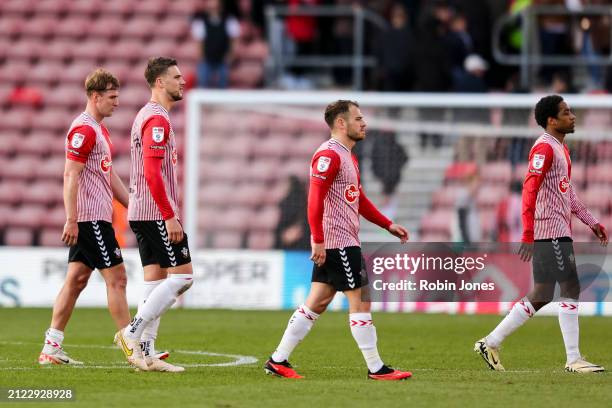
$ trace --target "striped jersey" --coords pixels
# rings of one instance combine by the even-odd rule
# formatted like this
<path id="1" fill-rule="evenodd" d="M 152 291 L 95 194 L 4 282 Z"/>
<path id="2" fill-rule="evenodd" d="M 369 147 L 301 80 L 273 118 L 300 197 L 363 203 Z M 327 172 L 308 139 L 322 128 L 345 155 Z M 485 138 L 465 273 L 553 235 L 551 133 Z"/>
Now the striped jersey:
<path id="1" fill-rule="evenodd" d="M 71 124 L 65 141 L 66 159 L 80 162 L 85 164 L 78 180 L 77 209 L 77 222 L 94 221 L 103 221 L 112 222 L 113 207 L 112 209 L 113 196 L 111 186 L 111 178 L 112 158 L 111 149 L 112 145 L 109 133 L 105 126 L 98 122 L 86 112 L 82 112 Z"/>
<path id="2" fill-rule="evenodd" d="M 326 174 L 330 168 L 331 160 L 325 152 L 334 151 L 340 159 L 339 167 L 336 175 L 331 184 L 327 194 L 324 199 L 323 224 L 324 241 L 326 249 L 343 248 L 353 246 L 360 246 L 359 234 L 360 222 L 359 216 L 360 182 L 360 175 L 357 161 L 348 148 L 332 138 L 322 143 L 315 153 L 311 162 L 311 180 L 315 181 L 318 179 L 326 181 Z"/>
<path id="3" fill-rule="evenodd" d="M 144 168 L 144 158 L 149 157 L 162 157 L 162 162 L 161 170 L 164 187 L 173 212 L 178 217 L 179 213 L 178 200 L 178 188 L 176 168 L 178 159 L 175 142 L 175 137 L 167 110 L 159 104 L 151 101 L 144 106 L 138 113 L 133 123 L 131 134 L 131 164 L 129 194 L 128 219 L 132 221 L 148 221 L 164 219 L 145 179 Z M 151 120 L 163 125 L 152 128 L 152 133 L 145 137 L 143 130 Z"/>
<path id="4" fill-rule="evenodd" d="M 530 242 L 534 240 L 567 237 L 572 237 L 571 215 L 575 214 L 582 222 L 589 226 L 595 225 L 598 221 L 578 198 L 571 183 L 571 160 L 567 146 L 549 134 L 545 133 L 536 140 L 529 154 L 529 166 L 523 189 L 523 241 Z"/>

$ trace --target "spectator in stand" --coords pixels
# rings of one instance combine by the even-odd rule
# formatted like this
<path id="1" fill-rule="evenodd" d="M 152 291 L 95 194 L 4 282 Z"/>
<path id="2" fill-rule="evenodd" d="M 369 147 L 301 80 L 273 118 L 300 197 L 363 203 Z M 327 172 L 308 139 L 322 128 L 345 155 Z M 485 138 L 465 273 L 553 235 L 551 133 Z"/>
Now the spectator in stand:
<path id="1" fill-rule="evenodd" d="M 201 42 L 201 60 L 198 66 L 198 87 L 209 88 L 227 88 L 229 80 L 229 64 L 231 59 L 233 42 L 240 36 L 240 27 L 236 18 L 225 13 L 220 0 L 202 0 L 198 11 L 193 15 L 191 28 L 192 36 Z"/>
<path id="2" fill-rule="evenodd" d="M 472 54 L 465 58 L 463 65 L 463 70 L 456 76 L 453 90 L 454 92 L 463 93 L 484 93 L 488 92 L 487 84 L 484 79 L 485 74 L 488 69 L 488 63 L 483 58 L 476 54 Z"/>
<path id="3" fill-rule="evenodd" d="M 510 194 L 506 198 L 499 202 L 496 213 L 496 242 L 520 242 L 522 235 L 522 184 L 521 180 L 516 180 L 511 182 L 510 187 Z"/>
<path id="4" fill-rule="evenodd" d="M 454 83 L 462 76 L 465 75 L 464 62 L 468 56 L 473 53 L 474 48 L 472 38 L 467 29 L 467 20 L 464 14 L 457 12 L 450 20 L 449 30 L 446 36 L 446 41 L 450 56 L 451 72 Z"/>
<path id="5" fill-rule="evenodd" d="M 275 233 L 275 249 L 310 249 L 310 230 L 306 213 L 307 197 L 305 185 L 297 176 L 293 175 L 288 179 L 289 187 L 288 192 L 279 204 L 280 212 L 280 218 Z"/>
<path id="6" fill-rule="evenodd" d="M 384 91 L 401 92 L 411 91 L 413 85 L 412 60 L 411 52 L 414 41 L 409 25 L 408 15 L 404 6 L 400 3 L 394 3 L 390 12 L 390 25 L 382 34 L 379 41 L 378 54 L 380 70 L 380 74 Z"/>

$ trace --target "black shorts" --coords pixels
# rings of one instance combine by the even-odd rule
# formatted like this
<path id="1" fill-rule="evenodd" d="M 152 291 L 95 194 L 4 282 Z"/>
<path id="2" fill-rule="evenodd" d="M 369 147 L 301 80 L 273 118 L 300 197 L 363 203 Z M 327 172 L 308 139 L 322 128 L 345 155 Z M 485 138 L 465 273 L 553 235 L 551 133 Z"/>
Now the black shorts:
<path id="1" fill-rule="evenodd" d="M 123 260 L 120 248 L 115 236 L 114 230 L 111 223 L 104 221 L 90 221 L 86 222 L 77 222 L 79 232 L 76 245 L 70 247 L 69 251 L 68 262 L 81 262 L 91 269 L 105 269 L 123 263 Z"/>
<path id="2" fill-rule="evenodd" d="M 333 286 L 336 291 L 345 291 L 363 287 L 368 284 L 367 274 L 363 257 L 361 252 L 361 248 L 357 246 L 337 249 L 327 249 L 325 263 L 321 266 L 314 265 L 311 281 L 325 283 Z"/>
<path id="3" fill-rule="evenodd" d="M 168 234 L 166 228 L 165 221 L 161 220 L 155 221 L 130 221 L 129 224 L 137 239 L 141 261 L 143 267 L 152 264 L 158 264 L 163 268 L 174 267 L 190 263 L 191 259 L 188 244 L 187 234 L 183 233 L 183 240 L 177 244 L 172 244 L 169 240 Z"/>
<path id="4" fill-rule="evenodd" d="M 534 282 L 539 283 L 547 283 L 564 282 L 572 280 L 578 280 L 575 258 L 572 239 L 568 237 L 564 237 L 556 239 L 535 240 L 534 245 L 534 249 L 532 262 Z"/>

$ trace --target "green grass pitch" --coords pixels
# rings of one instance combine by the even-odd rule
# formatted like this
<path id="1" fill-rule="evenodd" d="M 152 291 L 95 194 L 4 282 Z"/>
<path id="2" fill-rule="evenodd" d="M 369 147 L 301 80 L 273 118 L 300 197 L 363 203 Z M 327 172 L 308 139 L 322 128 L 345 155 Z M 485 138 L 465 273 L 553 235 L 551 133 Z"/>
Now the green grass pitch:
<path id="1" fill-rule="evenodd" d="M 76 402 L 11 404 L 0 401 L 0 406 L 105 407 L 291 407 L 405 407 L 460 406 L 465 407 L 494 406 L 610 406 L 612 399 L 612 377 L 609 373 L 584 375 L 563 372 L 564 350 L 556 317 L 537 317 L 504 342 L 501 358 L 508 372 L 498 373 L 486 369 L 482 360 L 472 350 L 474 341 L 485 335 L 500 320 L 501 316 L 464 316 L 376 313 L 374 317 L 379 339 L 378 346 L 384 361 L 394 366 L 413 371 L 414 378 L 400 382 L 377 382 L 366 380 L 366 368 L 349 330 L 346 313 L 330 312 L 320 318 L 310 334 L 290 358 L 305 380 L 287 380 L 264 375 L 262 365 L 279 341 L 291 312 L 204 310 L 171 310 L 162 320 L 158 345 L 173 352 L 169 361 L 179 364 L 195 365 L 180 374 L 134 372 L 126 368 L 120 351 L 111 347 L 114 328 L 107 311 L 100 309 L 76 309 L 66 332 L 65 348 L 74 358 L 85 361 L 89 367 L 77 368 L 63 366 L 39 367 L 36 361 L 50 317 L 49 309 L 0 309 L 0 388 L 73 388 L 76 393 Z M 584 316 L 581 320 L 581 351 L 591 360 L 612 370 L 612 318 Z M 206 352 L 256 357 L 258 362 L 235 366 L 213 366 L 234 361 L 236 357 L 210 355 Z"/>

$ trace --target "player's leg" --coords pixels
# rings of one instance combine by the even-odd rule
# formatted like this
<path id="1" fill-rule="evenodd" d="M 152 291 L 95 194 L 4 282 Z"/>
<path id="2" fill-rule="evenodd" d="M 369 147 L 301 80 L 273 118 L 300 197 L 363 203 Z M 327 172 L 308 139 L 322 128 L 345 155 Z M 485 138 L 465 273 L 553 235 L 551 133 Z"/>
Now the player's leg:
<path id="1" fill-rule="evenodd" d="M 167 277 L 167 268 L 162 268 L 157 264 L 152 264 L 144 267 L 144 283 L 142 296 L 138 306 L 138 310 L 141 310 L 146 301 L 156 287 L 160 285 Z M 159 328 L 161 317 L 158 317 L 144 328 L 140 343 L 145 357 L 152 357 L 161 359 L 165 359 L 170 355 L 166 352 L 157 353 L 155 346 L 155 342 Z"/>
<path id="2" fill-rule="evenodd" d="M 329 304 L 333 299 L 337 291 L 332 284 L 332 271 L 335 265 L 333 258 L 337 256 L 337 250 L 327 250 L 327 256 L 325 264 L 321 266 L 314 265 L 312 275 L 310 292 L 304 304 L 298 307 L 291 317 L 289 321 L 280 343 L 274 353 L 265 363 L 264 368 L 266 373 L 288 378 L 302 378 L 291 366 L 288 360 L 295 347 L 302 341 L 309 332 L 320 314 L 324 312 Z"/>
<path id="3" fill-rule="evenodd" d="M 125 327 L 130 321 L 130 316 L 126 294 L 127 278 L 124 263 L 119 264 L 108 268 L 101 269 L 100 272 L 104 279 L 106 284 L 107 294 L 107 300 L 109 312 L 118 329 Z"/>
<path id="4" fill-rule="evenodd" d="M 504 368 L 500 361 L 499 349 L 503 341 L 532 317 L 540 309 L 550 302 L 553 298 L 556 279 L 556 273 L 552 266 L 555 262 L 555 257 L 550 240 L 547 242 L 535 242 L 532 264 L 533 270 L 534 288 L 530 293 L 514 304 L 506 316 L 489 335 L 477 341 L 474 346 L 474 351 L 480 355 L 490 369 L 504 372 Z"/>
<path id="5" fill-rule="evenodd" d="M 266 373 L 288 378 L 303 378 L 294 371 L 288 361 L 291 354 L 296 347 L 307 335 L 320 315 L 324 312 L 331 301 L 332 301 L 336 291 L 331 285 L 319 282 L 312 282 L 310 291 L 305 303 L 297 308 L 290 318 L 284 333 L 280 342 L 273 354 L 267 361 L 264 366 Z"/>
<path id="6" fill-rule="evenodd" d="M 68 269 L 65 281 L 54 303 L 51 324 L 45 335 L 45 343 L 38 359 L 39 363 L 43 365 L 50 364 L 82 364 L 82 362 L 77 361 L 69 357 L 63 349 L 62 344 L 64 337 L 64 331 L 70 318 L 78 297 L 87 284 L 93 269 L 80 261 L 74 261 L 68 263 Z M 76 249 L 72 250 L 70 259 L 76 259 Z"/>
<path id="7" fill-rule="evenodd" d="M 580 283 L 577 272 L 572 242 L 569 240 L 561 240 L 554 245 L 556 250 L 561 253 L 560 268 L 559 275 L 560 296 L 558 304 L 558 316 L 559 324 L 564 342 L 566 353 L 566 363 L 565 367 L 566 371 L 575 372 L 600 372 L 605 371 L 603 367 L 596 364 L 590 363 L 583 359 L 579 349 L 579 307 Z"/>

